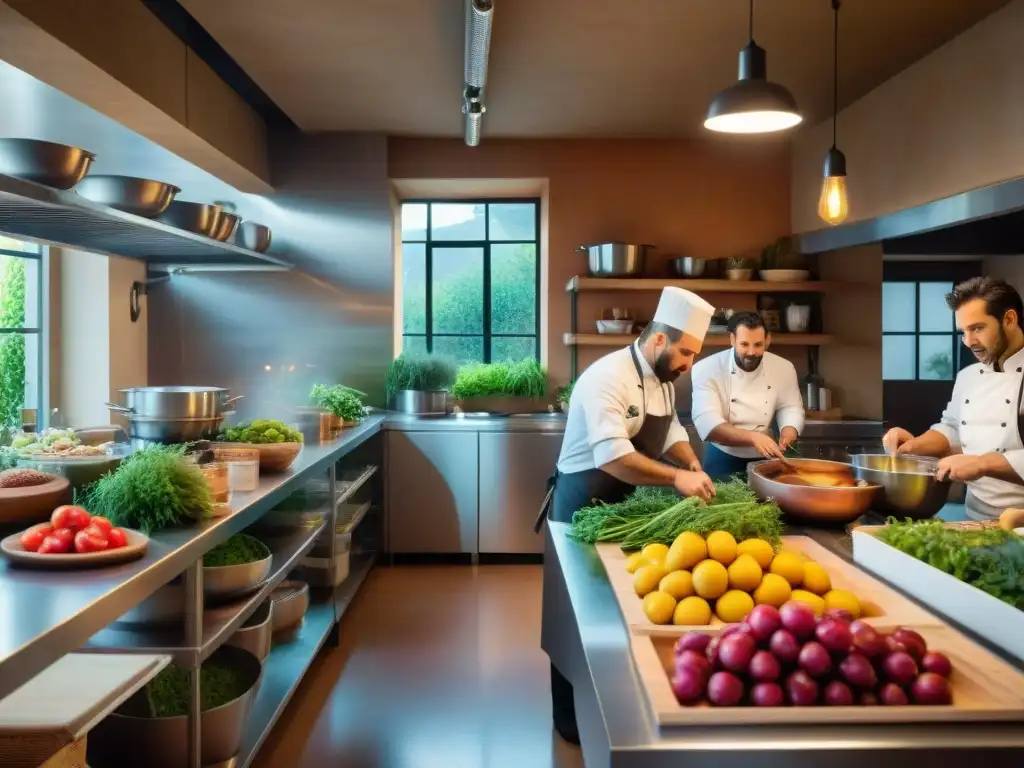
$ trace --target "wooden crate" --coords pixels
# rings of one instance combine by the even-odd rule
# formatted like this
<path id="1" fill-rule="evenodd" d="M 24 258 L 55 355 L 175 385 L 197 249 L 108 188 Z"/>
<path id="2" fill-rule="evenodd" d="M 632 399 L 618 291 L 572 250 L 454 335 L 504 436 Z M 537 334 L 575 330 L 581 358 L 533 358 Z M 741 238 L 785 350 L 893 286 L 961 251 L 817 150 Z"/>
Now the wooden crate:
<path id="1" fill-rule="evenodd" d="M 916 626 L 916 630 L 924 637 L 930 649 L 941 651 L 949 657 L 954 669 L 950 681 L 953 693 L 953 704 L 948 706 L 756 707 L 749 706 L 713 707 L 706 703 L 685 706 L 678 703 L 671 689 L 670 680 L 674 665 L 673 653 L 674 637 L 633 634 L 631 640 L 634 662 L 653 716 L 661 726 L 756 725 L 801 725 L 852 723 L 871 724 L 983 721 L 1024 721 L 1024 675 L 951 628 Z M 714 628 L 703 628 L 711 634 Z"/>
<path id="2" fill-rule="evenodd" d="M 989 642 L 1024 662 L 1024 612 L 877 539 L 875 535 L 882 526 L 863 526 L 853 530 L 853 555 L 857 563 L 891 582 L 925 604 Z M 964 527 L 964 524 L 951 524 L 951 527 Z"/>
<path id="3" fill-rule="evenodd" d="M 942 621 L 869 574 L 838 556 L 808 537 L 798 536 L 783 536 L 782 540 L 783 550 L 797 553 L 818 563 L 829 572 L 833 588 L 850 590 L 861 600 L 865 618 L 876 627 L 891 628 L 902 625 L 941 626 Z M 596 544 L 597 551 L 604 566 L 629 630 L 645 633 L 676 636 L 696 627 L 675 625 L 657 625 L 649 621 L 643 612 L 641 598 L 637 596 L 633 586 L 634 575 L 626 571 L 626 555 L 617 544 Z M 711 628 L 724 626 L 723 622 L 713 616 Z"/>

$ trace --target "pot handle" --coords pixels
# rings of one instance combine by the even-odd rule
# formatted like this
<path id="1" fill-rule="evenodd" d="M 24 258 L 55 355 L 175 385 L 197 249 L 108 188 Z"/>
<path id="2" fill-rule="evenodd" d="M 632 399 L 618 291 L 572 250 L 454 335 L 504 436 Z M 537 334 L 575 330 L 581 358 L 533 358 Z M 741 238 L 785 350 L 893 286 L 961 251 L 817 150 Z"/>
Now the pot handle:
<path id="1" fill-rule="evenodd" d="M 588 250 L 587 246 L 579 245 L 574 250 L 578 252 L 587 252 Z"/>
<path id="2" fill-rule="evenodd" d="M 244 394 L 228 398 L 224 401 L 223 406 L 226 408 L 232 405 L 239 400 L 244 398 Z"/>
<path id="3" fill-rule="evenodd" d="M 134 415 L 135 411 L 131 408 L 126 407 L 108 402 L 104 403 L 108 409 L 115 412 L 128 415 Z"/>

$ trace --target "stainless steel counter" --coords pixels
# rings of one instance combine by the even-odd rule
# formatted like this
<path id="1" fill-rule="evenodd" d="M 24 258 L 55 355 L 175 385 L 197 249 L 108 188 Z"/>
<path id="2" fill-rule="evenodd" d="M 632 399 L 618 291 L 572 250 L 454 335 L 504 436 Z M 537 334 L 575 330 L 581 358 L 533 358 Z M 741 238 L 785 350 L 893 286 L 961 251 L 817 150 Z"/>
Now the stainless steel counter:
<path id="1" fill-rule="evenodd" d="M 334 462 L 382 430 L 384 415 L 372 415 L 331 442 L 305 445 L 289 472 L 261 477 L 257 491 L 232 495 L 231 503 L 234 513 L 193 527 L 156 533 L 144 559 L 112 568 L 72 571 L 19 570 L 0 558 L 0 699 L 12 692 L 62 656 L 83 646 L 90 638 L 194 563 L 201 555 L 236 532 L 246 528 L 294 490 L 313 473 L 327 470 Z"/>
<path id="2" fill-rule="evenodd" d="M 454 431 L 477 432 L 549 432 L 564 433 L 567 415 L 560 413 L 550 413 L 499 415 L 452 414 L 435 416 L 389 413 L 384 426 L 385 430 L 412 432 L 441 432 Z"/>
<path id="3" fill-rule="evenodd" d="M 926 766 L 962 765 L 969 749 L 969 761 L 985 760 L 987 765 L 1020 765 L 1024 755 L 1024 730 L 1017 724 L 876 725 L 660 728 L 651 716 L 631 659 L 625 623 L 594 547 L 575 543 L 567 537 L 567 524 L 548 523 L 544 568 L 542 646 L 553 663 L 574 685 L 577 718 L 584 758 L 588 768 L 635 766 L 658 768 L 682 765 L 715 768 L 770 766 L 861 766 L 905 768 L 910 760 Z M 826 544 L 846 538 L 844 531 L 822 531 L 813 537 Z"/>

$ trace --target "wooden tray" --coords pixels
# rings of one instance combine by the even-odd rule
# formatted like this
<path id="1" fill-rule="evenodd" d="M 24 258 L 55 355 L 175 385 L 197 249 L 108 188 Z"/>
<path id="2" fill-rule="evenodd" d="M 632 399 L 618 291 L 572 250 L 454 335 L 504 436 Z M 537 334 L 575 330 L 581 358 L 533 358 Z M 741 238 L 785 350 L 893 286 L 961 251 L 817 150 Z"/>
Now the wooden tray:
<path id="1" fill-rule="evenodd" d="M 865 619 L 875 626 L 882 628 L 904 625 L 941 626 L 943 622 L 856 566 L 851 564 L 808 537 L 798 536 L 782 536 L 783 550 L 801 554 L 818 563 L 829 572 L 833 588 L 850 590 L 860 599 Z M 598 543 L 596 548 L 629 629 L 634 632 L 676 636 L 689 630 L 703 628 L 684 625 L 655 625 L 643 614 L 642 599 L 636 595 L 633 585 L 634 576 L 626 571 L 626 555 L 615 543 Z M 725 624 L 713 615 L 710 627 L 720 629 Z"/>
<path id="2" fill-rule="evenodd" d="M 139 531 L 124 528 L 127 539 L 126 546 L 117 549 L 88 553 L 41 554 L 24 550 L 19 540 L 24 531 L 9 536 L 0 541 L 0 551 L 13 562 L 19 565 L 47 569 L 65 569 L 99 567 L 135 560 L 143 556 L 149 543 L 148 537 Z"/>
<path id="3" fill-rule="evenodd" d="M 680 705 L 670 687 L 670 675 L 674 667 L 673 654 L 674 637 L 633 634 L 631 640 L 634 662 L 653 716 L 660 725 L 801 725 L 852 723 L 903 723 L 989 721 L 1024 721 L 1024 675 L 951 628 L 915 626 L 916 630 L 925 638 L 929 648 L 945 653 L 953 664 L 953 674 L 950 679 L 953 692 L 953 704 L 949 706 L 753 707 L 749 706 L 713 707 L 708 704 Z M 712 633 L 714 628 L 703 628 Z"/>

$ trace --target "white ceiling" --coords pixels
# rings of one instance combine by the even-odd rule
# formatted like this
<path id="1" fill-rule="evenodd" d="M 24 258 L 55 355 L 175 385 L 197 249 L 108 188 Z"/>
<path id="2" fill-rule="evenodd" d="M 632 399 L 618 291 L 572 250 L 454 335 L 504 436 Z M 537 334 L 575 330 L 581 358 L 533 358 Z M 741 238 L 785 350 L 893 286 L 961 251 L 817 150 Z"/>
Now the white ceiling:
<path id="1" fill-rule="evenodd" d="M 737 54 L 747 41 L 747 3 L 743 0 L 495 0 L 484 131 L 490 137 L 546 137 L 689 136 L 702 134 L 703 113 L 713 94 L 736 79 Z M 464 0 L 180 0 L 190 12 L 294 122 L 307 131 L 340 130 L 381 131 L 396 135 L 461 136 Z M 840 103 L 848 104 L 1008 2 L 1004 0 L 845 0 L 840 17 Z M 810 125 L 830 115 L 832 99 L 832 14 L 830 0 L 761 0 L 756 3 L 754 37 L 767 50 L 769 77 L 791 88 Z"/>

